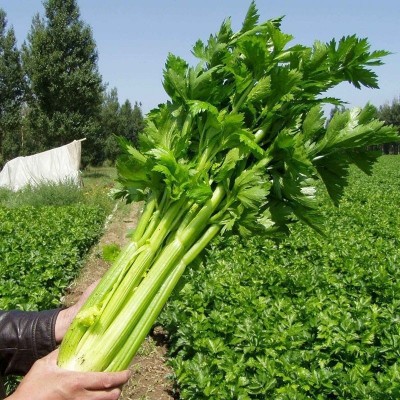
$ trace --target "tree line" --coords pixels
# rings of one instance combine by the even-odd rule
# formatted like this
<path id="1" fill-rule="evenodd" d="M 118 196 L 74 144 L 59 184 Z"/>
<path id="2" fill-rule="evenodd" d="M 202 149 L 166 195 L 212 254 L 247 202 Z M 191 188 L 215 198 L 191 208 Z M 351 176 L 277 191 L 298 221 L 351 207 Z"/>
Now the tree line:
<path id="1" fill-rule="evenodd" d="M 81 18 L 76 0 L 46 0 L 44 4 L 45 16 L 37 15 L 33 17 L 31 28 L 26 40 L 18 49 L 13 27 L 8 25 L 6 13 L 0 7 L 0 168 L 9 160 L 20 155 L 28 155 L 63 145 L 75 140 L 86 138 L 82 151 L 82 160 L 84 165 L 90 164 L 97 165 L 107 160 L 114 161 L 118 152 L 115 135 L 121 135 L 134 142 L 145 125 L 139 101 L 132 105 L 128 99 L 123 104 L 119 104 L 117 88 L 108 89 L 103 82 L 98 70 L 98 56 L 91 29 Z"/>
<path id="2" fill-rule="evenodd" d="M 399 128 L 400 126 L 400 98 L 398 99 L 393 99 L 392 103 L 388 103 L 382 106 L 377 110 L 377 114 L 378 118 L 384 121 L 388 124 L 393 125 Z M 400 142 L 391 142 L 393 143 L 388 143 L 381 146 L 381 149 L 384 154 L 400 154 Z"/>

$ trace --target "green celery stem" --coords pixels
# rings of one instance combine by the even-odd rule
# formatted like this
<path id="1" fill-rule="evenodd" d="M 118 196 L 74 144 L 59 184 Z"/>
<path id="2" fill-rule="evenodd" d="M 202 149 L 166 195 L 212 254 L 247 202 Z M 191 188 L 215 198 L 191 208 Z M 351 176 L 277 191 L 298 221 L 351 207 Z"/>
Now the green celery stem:
<path id="1" fill-rule="evenodd" d="M 111 305 L 97 322 L 88 331 L 87 337 L 83 344 L 79 346 L 79 351 L 67 362 L 63 366 L 69 369 L 85 371 L 98 371 L 106 369 L 125 342 L 129 339 L 130 333 L 134 328 L 167 278 L 171 271 L 206 228 L 210 217 L 224 196 L 224 191 L 222 187 L 217 187 L 212 197 L 200 210 L 190 223 L 180 233 L 173 241 L 162 250 L 149 271 L 135 291 L 133 286 L 128 298 L 117 313 Z M 102 323 L 105 316 L 107 320 L 103 329 Z M 113 296 L 112 303 L 117 297 L 118 290 Z M 119 286 L 125 286 L 124 282 Z"/>
<path id="2" fill-rule="evenodd" d="M 187 266 L 192 262 L 216 235 L 220 230 L 219 225 L 212 225 L 207 230 L 204 235 L 200 238 L 182 258 L 174 268 L 157 293 L 154 297 L 130 335 L 130 337 L 119 351 L 117 356 L 115 356 L 105 371 L 119 371 L 128 368 L 132 360 L 157 318 L 161 311 L 180 279 Z"/>
<path id="3" fill-rule="evenodd" d="M 132 240 L 121 253 L 110 269 L 106 273 L 87 300 L 81 309 L 79 315 L 74 320 L 68 330 L 61 345 L 58 360 L 59 365 L 63 364 L 88 330 L 89 326 L 83 325 L 79 316 L 97 305 L 101 304 L 101 309 L 107 305 L 103 301 L 110 298 L 110 293 L 112 294 L 128 269 L 134 261 L 138 245 L 135 238 L 142 236 L 149 223 L 149 219 L 153 216 L 156 204 L 156 200 L 155 196 L 151 196 L 146 203 L 145 209 L 139 221 L 135 231 L 135 235 Z"/>
<path id="4" fill-rule="evenodd" d="M 147 269 L 151 264 L 159 247 L 169 232 L 169 227 L 173 227 L 176 220 L 179 220 L 179 216 L 184 210 L 180 201 L 169 209 L 157 228 L 154 232 L 149 243 L 143 246 L 143 250 L 138 249 L 139 253 L 133 263 L 129 263 L 129 269 L 124 271 L 121 281 L 116 285 L 111 297 L 106 306 L 103 310 L 98 320 L 85 331 L 77 347 L 78 352 L 83 348 L 87 348 L 91 343 L 95 342 L 97 336 L 105 332 L 112 323 L 117 313 L 122 309 L 129 299 L 134 288 L 138 285 Z"/>
<path id="5" fill-rule="evenodd" d="M 151 195 L 146 203 L 144 210 L 140 218 L 136 227 L 134 235 L 132 238 L 133 241 L 136 242 L 143 236 L 144 232 L 148 225 L 150 219 L 152 218 L 154 210 L 156 206 L 157 200 L 155 196 Z"/>
<path id="6" fill-rule="evenodd" d="M 58 360 L 58 364 L 61 366 L 70 356 L 71 352 L 73 352 L 77 345 L 85 334 L 89 327 L 82 324 L 80 317 L 83 313 L 100 304 L 101 307 L 105 307 L 104 299 L 108 298 L 108 293 L 113 293 L 124 272 L 129 268 L 135 259 L 135 255 L 137 248 L 136 243 L 132 242 L 126 246 L 125 250 L 121 252 L 119 256 L 112 266 L 107 272 L 88 298 L 78 314 L 71 324 L 61 344 Z"/>

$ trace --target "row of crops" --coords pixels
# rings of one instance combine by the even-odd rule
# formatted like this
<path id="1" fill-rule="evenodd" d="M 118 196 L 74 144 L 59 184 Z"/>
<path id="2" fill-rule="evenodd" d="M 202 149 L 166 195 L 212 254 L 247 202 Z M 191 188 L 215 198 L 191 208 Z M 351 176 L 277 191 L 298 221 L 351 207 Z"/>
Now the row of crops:
<path id="1" fill-rule="evenodd" d="M 326 207 L 326 237 L 321 237 L 307 227 L 296 225 L 290 238 L 280 243 L 257 239 L 243 241 L 233 238 L 216 243 L 199 265 L 191 270 L 160 319 L 171 334 L 170 349 L 175 376 L 183 399 L 364 399 L 400 399 L 400 157 L 388 156 L 380 159 L 371 178 L 353 170 L 349 188 L 338 210 Z"/>
<path id="2" fill-rule="evenodd" d="M 106 211 L 99 206 L 77 203 L 72 205 L 44 206 L 21 205 L 17 207 L 5 207 L 5 200 L 0 207 L 0 309 L 15 309 L 32 310 L 52 308 L 60 305 L 61 298 L 65 292 L 67 287 L 77 275 L 85 255 L 98 238 L 102 231 Z"/>
<path id="3" fill-rule="evenodd" d="M 326 237 L 319 236 L 306 227 L 295 224 L 291 237 L 279 243 L 255 238 L 243 240 L 234 237 L 216 242 L 202 260 L 191 268 L 161 316 L 159 321 L 169 330 L 171 362 L 182 399 L 400 399 L 400 268 L 400 156 L 387 156 L 380 159 L 371 178 L 352 170 L 350 185 L 339 208 L 326 207 Z M 105 213 L 100 208 L 83 204 L 66 206 L 0 208 L 0 308 L 41 309 L 57 306 L 66 288 L 76 275 L 84 255 L 100 235 Z"/>

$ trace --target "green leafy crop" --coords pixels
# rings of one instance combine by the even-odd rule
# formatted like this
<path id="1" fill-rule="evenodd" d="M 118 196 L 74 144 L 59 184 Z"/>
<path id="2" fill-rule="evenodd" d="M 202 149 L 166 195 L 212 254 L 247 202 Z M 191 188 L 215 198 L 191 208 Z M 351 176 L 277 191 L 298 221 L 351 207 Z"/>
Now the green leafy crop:
<path id="1" fill-rule="evenodd" d="M 98 207 L 80 206 L 46 207 L 0 208 L 0 309 L 14 309 L 35 310 L 46 309 L 59 306 L 61 297 L 66 288 L 72 280 L 76 276 L 83 257 L 99 236 L 103 226 L 104 214 Z"/>
<path id="2" fill-rule="evenodd" d="M 327 228 L 327 240 L 300 223 L 293 227 L 290 237 L 278 243 L 259 238 L 241 240 L 237 237 L 226 238 L 211 246 L 199 265 L 186 271 L 180 288 L 169 301 L 158 322 L 169 332 L 170 360 L 181 400 L 226 399 L 333 399 L 394 400 L 400 398 L 400 328 L 399 324 L 400 290 L 400 216 L 398 209 L 400 198 L 400 156 L 387 156 L 380 159 L 371 177 L 351 168 L 350 182 L 338 209 L 332 209 L 326 201 L 322 208 Z"/>

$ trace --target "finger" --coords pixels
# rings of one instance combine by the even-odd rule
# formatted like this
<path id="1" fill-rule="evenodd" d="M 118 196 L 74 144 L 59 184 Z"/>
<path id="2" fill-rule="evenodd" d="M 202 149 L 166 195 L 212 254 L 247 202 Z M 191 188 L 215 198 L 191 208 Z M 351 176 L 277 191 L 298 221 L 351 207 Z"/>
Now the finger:
<path id="1" fill-rule="evenodd" d="M 57 348 L 50 353 L 44 357 L 42 358 L 45 359 L 51 363 L 56 364 L 57 362 L 59 351 L 59 349 Z"/>
<path id="2" fill-rule="evenodd" d="M 80 308 L 94 290 L 98 284 L 100 280 L 97 280 L 94 282 L 85 289 L 80 296 L 75 304 L 76 308 Z"/>
<path id="3" fill-rule="evenodd" d="M 130 371 L 126 370 L 125 371 L 113 372 L 87 372 L 83 373 L 82 378 L 84 381 L 84 385 L 87 390 L 106 390 L 120 387 L 128 381 L 131 375 Z"/>
<path id="4" fill-rule="evenodd" d="M 60 367 L 56 368 L 62 369 L 76 375 L 77 379 L 82 381 L 84 387 L 88 390 L 96 390 L 109 389 L 116 388 L 121 386 L 127 382 L 131 376 L 131 371 L 127 370 L 115 372 L 84 372 L 80 371 L 66 370 Z M 58 357 L 59 349 L 57 349 L 47 355 L 44 359 L 53 364 L 56 365 Z"/>
<path id="5" fill-rule="evenodd" d="M 117 388 L 116 388 L 104 391 L 90 391 L 86 392 L 87 394 L 88 399 L 93 400 L 116 400 L 120 397 L 121 393 L 121 389 Z"/>
<path id="6" fill-rule="evenodd" d="M 96 288 L 100 281 L 100 279 L 98 279 L 95 281 L 86 288 L 83 293 L 83 296 L 87 296 L 86 297 Z"/>

